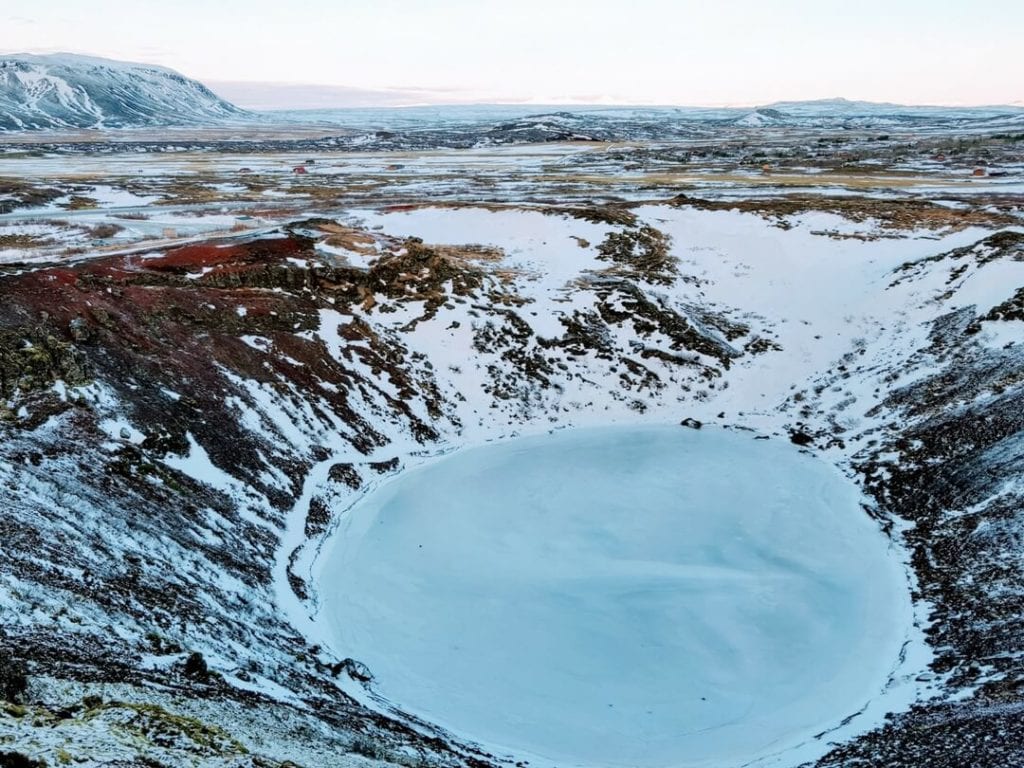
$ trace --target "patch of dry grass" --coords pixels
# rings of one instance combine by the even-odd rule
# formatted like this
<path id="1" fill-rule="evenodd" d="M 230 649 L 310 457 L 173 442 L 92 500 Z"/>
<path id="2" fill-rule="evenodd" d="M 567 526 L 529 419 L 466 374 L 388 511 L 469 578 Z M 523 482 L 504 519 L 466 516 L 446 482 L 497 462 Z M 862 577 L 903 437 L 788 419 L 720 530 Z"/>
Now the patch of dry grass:
<path id="1" fill-rule="evenodd" d="M 53 241 L 45 237 L 37 235 L 19 234 L 0 234 L 0 250 L 14 250 L 12 249 L 27 250 L 52 244 Z"/>
<path id="2" fill-rule="evenodd" d="M 953 208 L 921 199 L 896 199 L 855 196 L 843 197 L 825 197 L 814 195 L 792 195 L 770 198 L 731 200 L 712 200 L 681 195 L 671 201 L 674 206 L 686 205 L 705 210 L 735 210 L 754 213 L 784 222 L 785 217 L 816 211 L 832 213 L 858 223 L 874 220 L 883 228 L 908 231 L 913 229 L 958 230 L 971 226 L 998 227 L 1019 225 L 1019 220 L 1011 214 L 974 207 L 969 209 Z"/>

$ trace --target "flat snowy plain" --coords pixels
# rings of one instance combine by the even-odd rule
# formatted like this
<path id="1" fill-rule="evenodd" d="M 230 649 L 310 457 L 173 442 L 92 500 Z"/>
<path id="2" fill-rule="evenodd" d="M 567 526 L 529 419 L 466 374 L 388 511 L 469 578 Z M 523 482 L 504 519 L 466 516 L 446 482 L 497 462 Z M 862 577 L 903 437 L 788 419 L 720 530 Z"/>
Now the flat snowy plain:
<path id="1" fill-rule="evenodd" d="M 913 619 L 905 572 L 896 551 L 860 507 L 860 493 L 835 468 L 779 440 L 760 441 L 749 432 L 658 426 L 623 426 L 562 431 L 464 450 L 400 474 L 362 499 L 347 513 L 321 563 L 322 621 L 337 651 L 366 663 L 375 677 L 373 690 L 394 706 L 496 749 L 566 766 L 687 766 L 747 763 L 797 747 L 861 710 L 887 686 Z"/>

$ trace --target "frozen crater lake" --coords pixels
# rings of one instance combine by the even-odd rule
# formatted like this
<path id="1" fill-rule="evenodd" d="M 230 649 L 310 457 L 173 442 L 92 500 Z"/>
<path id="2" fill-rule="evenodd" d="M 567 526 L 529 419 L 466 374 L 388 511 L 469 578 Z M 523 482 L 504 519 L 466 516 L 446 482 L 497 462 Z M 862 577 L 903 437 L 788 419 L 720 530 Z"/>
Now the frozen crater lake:
<path id="1" fill-rule="evenodd" d="M 561 432 L 464 450 L 402 474 L 367 496 L 348 512 L 321 565 L 322 618 L 337 652 L 364 662 L 374 675 L 374 691 L 392 704 L 496 751 L 563 765 L 612 766 L 679 766 L 741 763 L 798 746 L 862 709 L 884 689 L 912 620 L 908 584 L 896 551 L 860 506 L 861 494 L 836 469 L 780 440 L 754 440 L 750 433 L 676 427 L 618 427 Z"/>

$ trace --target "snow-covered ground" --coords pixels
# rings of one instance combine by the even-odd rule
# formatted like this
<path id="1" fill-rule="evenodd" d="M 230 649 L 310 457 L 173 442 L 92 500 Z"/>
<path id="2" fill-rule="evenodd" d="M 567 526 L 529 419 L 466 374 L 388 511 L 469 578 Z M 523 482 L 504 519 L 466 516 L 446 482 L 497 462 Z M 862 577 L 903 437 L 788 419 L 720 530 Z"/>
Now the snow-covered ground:
<path id="1" fill-rule="evenodd" d="M 506 752 L 564 766 L 677 766 L 740 764 L 799 745 L 861 710 L 884 690 L 913 623 L 906 575 L 888 541 L 860 509 L 857 489 L 826 463 L 802 454 L 792 445 L 719 429 L 698 431 L 674 426 L 563 431 L 461 452 L 400 476 L 350 510 L 324 563 L 321 584 L 324 616 L 340 653 L 366 663 L 375 678 L 374 689 L 398 707 Z"/>
<path id="2" fill-rule="evenodd" d="M 973 643 L 972 605 L 946 600 L 934 584 L 965 560 L 942 561 L 951 547 L 911 548 L 951 520 L 973 520 L 985 500 L 951 501 L 926 476 L 914 494 L 907 474 L 946 459 L 930 453 L 906 462 L 921 415 L 896 413 L 894 394 L 923 381 L 912 401 L 943 397 L 937 408 L 984 408 L 1012 395 L 1024 262 L 1019 257 L 1019 207 L 994 198 L 987 217 L 961 195 L 937 218 L 927 201 L 890 190 L 841 207 L 857 191 L 834 180 L 820 198 L 760 206 L 754 170 L 701 189 L 699 198 L 674 197 L 701 174 L 652 174 L 659 187 L 611 186 L 613 146 L 334 156 L 322 153 L 301 177 L 284 155 L 110 157 L 120 181 L 61 182 L 61 191 L 95 196 L 96 210 L 18 210 L 0 217 L 12 260 L 34 262 L 7 270 L 8 359 L 27 372 L 1 402 L 13 443 L 0 465 L 16 516 L 47 534 L 6 549 L 19 580 L 0 595 L 17 619 L 8 631 L 94 634 L 163 687 L 193 650 L 230 686 L 333 720 L 345 748 L 371 717 L 344 696 L 350 693 L 379 713 L 392 704 L 425 717 L 368 729 L 395 754 L 449 730 L 513 760 L 610 765 L 729 764 L 750 758 L 788 767 L 884 726 L 883 714 L 967 699 L 1011 670 L 1010 624 Z M 427 457 L 553 429 L 673 424 L 688 416 L 706 423 L 699 434 L 672 427 L 677 439 L 693 441 L 695 461 L 641 474 L 598 455 L 599 477 L 575 477 L 541 449 L 518 456 L 516 445 L 565 445 L 571 434 L 467 452 L 426 467 Z M 646 485 L 637 518 L 602 520 L 598 532 L 566 518 L 530 516 L 525 476 L 535 471 L 545 490 L 585 486 L 575 501 L 636 506 L 630 483 Z M 838 507 L 797 495 L 802 538 L 759 539 L 754 513 L 805 471 L 830 478 Z M 718 473 L 732 479 L 729 529 L 675 527 L 657 512 L 712 494 L 692 484 Z M 968 590 L 1017 562 L 993 536 L 963 523 L 964 557 L 993 551 L 988 565 L 961 574 L 955 588 Z M 1010 434 L 1015 410 L 964 416 L 951 438 L 931 441 L 952 450 Z M 367 530 L 353 559 L 336 557 L 361 519 L 390 520 L 373 506 L 404 492 L 418 524 Z M 0 164 L 44 181 L 63 163 L 99 174 L 105 157 L 15 157 Z M 488 454 L 517 478 L 503 499 L 456 475 Z M 981 396 L 936 380 L 945 354 L 958 354 L 962 369 L 995 373 Z M 223 182 L 267 175 L 250 192 L 279 200 L 263 219 Z M 453 484 L 470 499 L 494 501 L 486 528 L 448 499 Z M 781 607 L 768 622 L 738 572 L 772 572 L 756 589 Z M 731 440 L 762 457 L 721 468 L 706 467 Z M 76 572 L 57 585 L 37 584 L 37 563 L 69 561 Z M 369 664 L 380 701 L 344 671 L 345 655 Z M 82 247 L 57 270 L 40 263 L 49 240 Z M 914 609 L 884 604 L 907 596 L 901 563 L 914 562 Z M 854 527 L 838 541 L 814 527 L 831 516 Z M 904 472 L 897 505 L 871 486 Z M 175 248 L 216 228 L 226 247 Z M 123 228 L 99 248 L 88 230 L 110 221 Z M 1008 439 L 992 472 L 1009 474 L 1017 444 Z M 812 441 L 819 463 L 795 452 L 789 437 Z M 660 644 L 652 657 L 639 641 L 640 629 Z M 967 467 L 964 476 L 980 486 L 988 470 Z M 743 500 L 752 478 L 762 486 L 753 504 Z M 368 570 L 330 576 L 341 561 Z M 126 598 L 118 613 L 96 597 Z M 698 725 L 676 728 L 670 708 Z M 166 183 L 196 172 L 196 187 Z M 145 250 L 122 263 L 100 256 Z M 641 647 L 609 665 L 613 649 Z M 355 509 L 359 497 L 404 470 Z M 865 513 L 855 483 L 872 493 Z M 443 547 L 423 562 L 420 544 Z M 517 621 L 490 619 L 505 607 Z M 33 730 L 41 745 L 58 737 Z"/>

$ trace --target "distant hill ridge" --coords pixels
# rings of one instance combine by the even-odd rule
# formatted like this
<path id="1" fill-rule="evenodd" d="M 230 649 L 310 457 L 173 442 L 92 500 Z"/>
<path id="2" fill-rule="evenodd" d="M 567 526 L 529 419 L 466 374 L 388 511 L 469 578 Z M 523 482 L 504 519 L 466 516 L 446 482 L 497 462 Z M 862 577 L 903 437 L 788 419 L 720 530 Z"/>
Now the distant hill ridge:
<path id="1" fill-rule="evenodd" d="M 250 114 L 219 97 L 205 86 L 170 69 L 154 65 L 136 64 L 70 54 L 40 55 L 16 54 L 0 56 L 0 130 L 12 131 L 46 129 L 123 128 L 206 125 L 247 118 Z"/>
<path id="2" fill-rule="evenodd" d="M 367 109 L 282 110 L 270 113 L 244 110 L 217 95 L 206 86 L 169 68 L 70 54 L 35 55 L 0 55 L 0 132 L 72 129 L 107 129 L 217 126 L 236 123 L 318 123 L 358 130 L 362 128 L 417 131 L 428 129 L 447 133 L 433 138 L 435 145 L 472 144 L 477 133 L 489 142 L 529 142 L 580 139 L 674 138 L 681 127 L 734 126 L 739 129 L 782 128 L 913 128 L 926 124 L 981 129 L 1017 129 L 1024 121 L 1024 108 L 1018 105 L 974 107 L 915 106 L 837 99 L 780 102 L 756 107 L 663 107 L 587 105 L 462 105 Z M 318 91 L 319 86 L 291 86 L 251 83 L 244 92 L 252 100 L 264 85 L 280 96 L 294 89 Z M 324 93 L 343 101 L 375 92 L 331 87 Z M 419 135 L 417 142 L 431 147 L 429 136 Z M 453 133 L 468 133 L 461 139 Z"/>

